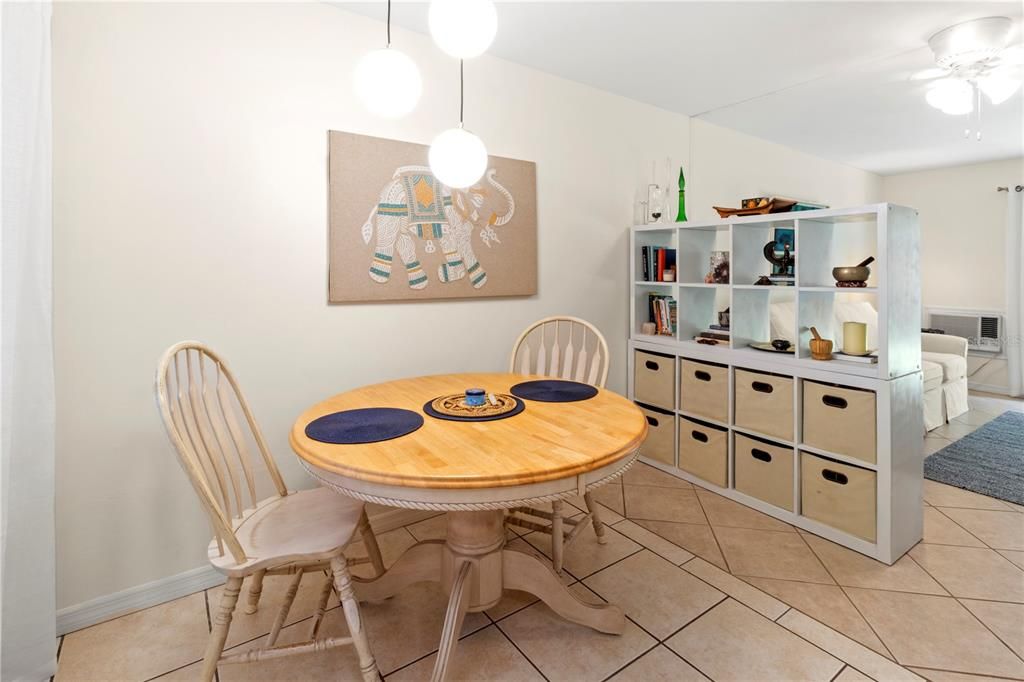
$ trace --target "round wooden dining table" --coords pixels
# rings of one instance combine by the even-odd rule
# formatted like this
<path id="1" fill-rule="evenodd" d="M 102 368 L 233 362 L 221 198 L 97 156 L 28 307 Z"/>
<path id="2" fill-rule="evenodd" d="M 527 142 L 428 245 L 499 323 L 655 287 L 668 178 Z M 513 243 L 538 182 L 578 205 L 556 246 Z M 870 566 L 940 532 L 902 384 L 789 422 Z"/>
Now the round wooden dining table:
<path id="1" fill-rule="evenodd" d="M 404 379 L 363 387 L 331 397 L 305 411 L 294 424 L 289 441 L 308 472 L 326 486 L 363 501 L 402 508 L 447 512 L 447 539 L 421 541 L 407 550 L 382 576 L 355 582 L 359 599 L 378 600 L 389 598 L 415 582 L 438 581 L 450 596 L 432 680 L 443 680 L 466 613 L 486 610 L 499 603 L 506 588 L 532 593 L 565 619 L 606 633 L 621 634 L 625 624 L 623 611 L 615 605 L 593 605 L 580 600 L 560 581 L 550 564 L 533 555 L 505 547 L 504 510 L 582 495 L 616 478 L 634 463 L 648 428 L 644 415 L 626 398 L 602 388 L 590 399 L 573 402 L 525 401 L 525 410 L 511 417 L 489 421 L 451 421 L 425 416 L 422 427 L 402 437 L 367 444 L 332 444 L 310 439 L 305 426 L 318 417 L 345 410 L 372 407 L 404 408 L 422 414 L 424 405 L 438 396 L 462 393 L 468 387 L 481 387 L 491 393 L 507 393 L 516 383 L 550 377 L 492 373 L 439 375 Z"/>

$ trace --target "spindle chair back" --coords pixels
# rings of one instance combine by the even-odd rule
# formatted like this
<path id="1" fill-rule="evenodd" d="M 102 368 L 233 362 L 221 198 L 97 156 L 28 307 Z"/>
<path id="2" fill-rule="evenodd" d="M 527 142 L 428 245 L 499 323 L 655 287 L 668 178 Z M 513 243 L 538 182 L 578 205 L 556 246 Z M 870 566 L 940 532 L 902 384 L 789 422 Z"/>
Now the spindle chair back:
<path id="1" fill-rule="evenodd" d="M 237 523 L 259 504 L 258 481 L 268 477 L 277 496 L 286 496 L 288 492 L 282 477 L 250 408 L 233 374 L 223 359 L 210 348 L 197 341 L 186 341 L 173 345 L 161 359 L 157 379 L 158 403 L 165 427 L 178 455 L 180 463 L 196 492 L 209 519 L 222 554 L 227 550 L 239 564 L 247 558 L 234 530 Z"/>
<path id="2" fill-rule="evenodd" d="M 556 316 L 542 319 L 529 326 L 516 341 L 510 360 L 510 372 L 542 375 L 585 383 L 604 388 L 609 370 L 609 351 L 605 339 L 598 329 L 584 319 L 566 316 Z"/>

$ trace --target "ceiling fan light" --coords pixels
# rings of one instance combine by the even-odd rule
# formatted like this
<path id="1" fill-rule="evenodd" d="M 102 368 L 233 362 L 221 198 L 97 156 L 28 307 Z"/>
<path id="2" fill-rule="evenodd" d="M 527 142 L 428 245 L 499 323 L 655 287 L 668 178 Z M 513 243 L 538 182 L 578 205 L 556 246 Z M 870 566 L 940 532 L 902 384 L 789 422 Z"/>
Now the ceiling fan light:
<path id="1" fill-rule="evenodd" d="M 371 113 L 387 118 L 397 118 L 411 112 L 418 102 L 422 89 L 422 81 L 418 68 L 412 59 L 398 50 L 389 47 L 372 51 L 363 56 L 356 65 L 353 84 L 356 96 Z"/>
<path id="2" fill-rule="evenodd" d="M 992 73 L 991 75 L 985 76 L 978 79 L 978 86 L 982 91 L 991 101 L 993 105 L 998 105 L 1009 99 L 1021 86 L 1021 81 L 1015 79 L 1004 74 Z"/>
<path id="3" fill-rule="evenodd" d="M 961 23 L 939 31 L 930 38 L 928 43 L 935 55 L 937 64 L 941 67 L 954 69 L 978 63 L 994 58 L 1007 44 L 1012 23 L 1008 17 L 987 17 Z"/>
<path id="4" fill-rule="evenodd" d="M 459 127 L 445 130 L 434 138 L 428 153 L 429 166 L 435 177 L 450 188 L 460 189 L 470 187 L 482 177 L 486 169 L 488 156 L 485 145 L 477 135 Z"/>
<path id="5" fill-rule="evenodd" d="M 966 81 L 948 79 L 934 83 L 926 95 L 926 101 L 933 107 L 940 110 L 949 115 L 961 115 L 969 113 L 973 110 L 973 89 Z"/>
<path id="6" fill-rule="evenodd" d="M 494 3 L 490 0 L 431 0 L 428 12 L 429 30 L 435 42 L 441 50 L 453 57 L 461 59 L 474 58 L 484 53 L 494 40 L 497 29 L 497 15 Z"/>

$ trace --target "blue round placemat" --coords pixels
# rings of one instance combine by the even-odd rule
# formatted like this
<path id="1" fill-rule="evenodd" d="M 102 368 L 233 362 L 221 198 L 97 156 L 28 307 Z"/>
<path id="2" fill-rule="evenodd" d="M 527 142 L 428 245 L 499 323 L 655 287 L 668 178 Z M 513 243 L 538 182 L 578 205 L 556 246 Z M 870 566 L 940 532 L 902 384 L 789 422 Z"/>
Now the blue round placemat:
<path id="1" fill-rule="evenodd" d="M 469 416 L 451 415 L 439 412 L 432 406 L 433 400 L 426 402 L 423 407 L 423 411 L 428 415 L 438 419 L 454 421 L 475 422 L 491 421 L 503 419 L 514 416 L 524 411 L 525 407 L 525 403 L 521 400 L 517 398 L 515 408 L 505 413 L 493 415 L 475 416 Z"/>
<path id="2" fill-rule="evenodd" d="M 406 435 L 420 428 L 424 424 L 423 416 L 410 410 L 395 408 L 363 408 L 337 412 L 320 417 L 307 424 L 305 431 L 307 437 L 322 442 L 336 444 L 363 444 L 388 440 Z"/>
<path id="3" fill-rule="evenodd" d="M 519 398 L 544 402 L 572 402 L 590 399 L 598 394 L 598 389 L 588 384 L 578 382 L 562 380 L 536 380 L 515 384 L 509 392 Z"/>

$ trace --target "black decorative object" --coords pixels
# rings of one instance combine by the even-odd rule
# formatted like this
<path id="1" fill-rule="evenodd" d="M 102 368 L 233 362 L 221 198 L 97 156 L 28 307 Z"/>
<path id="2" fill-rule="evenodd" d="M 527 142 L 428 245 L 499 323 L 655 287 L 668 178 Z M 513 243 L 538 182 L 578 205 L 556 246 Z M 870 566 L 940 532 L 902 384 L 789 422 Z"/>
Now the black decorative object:
<path id="1" fill-rule="evenodd" d="M 776 251 L 777 241 L 773 240 L 765 245 L 763 250 L 764 258 L 774 265 L 772 274 L 792 277 L 795 272 L 795 268 L 796 256 L 791 251 L 790 245 L 787 243 L 783 245 L 782 256 L 777 255 Z"/>

